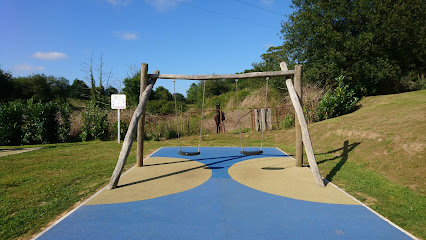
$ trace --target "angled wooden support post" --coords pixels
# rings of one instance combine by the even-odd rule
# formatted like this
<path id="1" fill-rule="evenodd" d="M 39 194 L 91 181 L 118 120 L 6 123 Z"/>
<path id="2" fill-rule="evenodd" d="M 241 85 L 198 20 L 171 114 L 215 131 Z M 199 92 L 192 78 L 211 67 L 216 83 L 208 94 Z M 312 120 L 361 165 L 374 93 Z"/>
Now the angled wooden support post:
<path id="1" fill-rule="evenodd" d="M 315 157 L 310 136 L 308 129 L 306 120 L 304 116 L 302 107 L 299 100 L 295 89 L 291 80 L 292 79 L 287 79 L 286 83 L 292 102 L 296 112 L 298 121 L 301 127 L 302 137 L 310 167 L 314 177 L 316 184 L 320 187 L 325 187 L 324 182 L 321 176 Z"/>
<path id="2" fill-rule="evenodd" d="M 137 136 L 137 151 L 136 162 L 136 166 L 139 167 L 143 166 L 143 162 L 144 134 L 145 113 L 145 109 L 142 113 L 142 117 L 140 119 L 138 123 Z M 148 81 L 148 64 L 142 62 L 141 67 L 140 88 L 140 94 L 139 101 L 141 101 L 143 93 L 146 88 Z"/>
<path id="3" fill-rule="evenodd" d="M 121 151 L 115 168 L 110 180 L 110 182 L 107 188 L 112 189 L 116 188 L 121 174 L 131 149 L 133 141 L 133 136 L 136 130 L 139 121 L 145 109 L 146 103 L 149 96 L 157 79 L 155 78 L 151 78 L 147 85 L 147 86 L 143 92 L 142 96 L 136 109 L 133 115 L 123 143 Z M 157 69 L 154 74 L 160 74 Z"/>
<path id="4" fill-rule="evenodd" d="M 303 165 L 303 144 L 301 128 L 299 123 L 297 113 L 295 116 L 296 142 L 296 166 L 298 167 L 302 167 Z M 302 103 L 302 65 L 296 65 L 295 67 L 294 80 L 294 87 L 298 97 L 300 103 Z M 281 62 L 280 65 L 282 71 L 289 71 L 285 62 Z"/>

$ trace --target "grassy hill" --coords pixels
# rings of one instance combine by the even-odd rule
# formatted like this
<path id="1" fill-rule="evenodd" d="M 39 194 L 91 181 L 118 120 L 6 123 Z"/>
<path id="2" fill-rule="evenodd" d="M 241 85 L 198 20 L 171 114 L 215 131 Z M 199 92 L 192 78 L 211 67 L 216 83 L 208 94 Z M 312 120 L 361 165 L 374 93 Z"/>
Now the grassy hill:
<path id="1" fill-rule="evenodd" d="M 426 238 L 426 160 L 425 152 L 426 136 L 426 90 L 413 92 L 382 96 L 366 97 L 360 102 L 361 108 L 356 112 L 340 117 L 312 124 L 309 126 L 314 148 L 322 175 L 392 221 L 413 233 L 420 238 Z M 293 131 L 289 131 L 285 134 L 292 137 L 283 137 L 284 134 L 272 134 L 275 142 L 283 142 L 283 146 L 290 144 L 293 139 Z M 345 141 L 347 146 L 345 151 Z"/>
<path id="2" fill-rule="evenodd" d="M 309 125 L 311 135 L 317 159 L 322 175 L 392 221 L 420 238 L 426 238 L 426 174 L 425 170 L 426 162 L 425 154 L 426 134 L 426 91 L 363 98 L 360 109 L 353 113 L 337 118 L 315 123 Z M 0 158 L 0 234 L 4 239 L 27 238 L 38 231 L 65 211 L 69 210 L 78 202 L 87 198 L 107 183 L 115 166 L 121 146 L 115 142 L 95 142 L 42 145 L 45 149 Z M 290 154 L 294 154 L 295 129 L 265 132 L 264 147 L 278 147 Z M 230 133 L 223 135 L 211 134 L 203 136 L 202 146 L 239 146 L 239 134 Z M 145 152 L 146 156 L 160 147 L 178 145 L 177 140 L 166 141 L 145 141 Z M 260 133 L 242 133 L 244 146 L 260 146 Z M 198 136 L 192 136 L 181 139 L 182 146 L 198 146 Z M 135 162 L 134 149 L 125 168 L 129 167 Z"/>

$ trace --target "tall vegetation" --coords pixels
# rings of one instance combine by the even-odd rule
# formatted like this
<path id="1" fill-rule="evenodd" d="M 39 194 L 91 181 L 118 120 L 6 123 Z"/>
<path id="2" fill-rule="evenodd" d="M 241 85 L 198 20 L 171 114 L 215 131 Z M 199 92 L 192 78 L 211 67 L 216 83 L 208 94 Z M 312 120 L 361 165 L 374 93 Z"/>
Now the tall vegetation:
<path id="1" fill-rule="evenodd" d="M 339 84 L 333 79 L 340 75 L 346 76 L 344 81 L 360 95 L 385 94 L 425 87 L 426 53 L 426 5 L 424 0 L 399 0 L 395 1 L 387 0 L 354 0 L 335 1 L 323 0 L 293 0 L 294 12 L 289 16 L 288 21 L 282 23 L 282 33 L 283 45 L 278 49 L 274 49 L 263 57 L 265 62 L 254 67 L 268 66 L 275 59 L 269 60 L 270 55 L 277 55 L 283 58 L 288 58 L 293 62 L 304 64 L 305 79 L 314 82 L 320 81 L 325 85 L 335 86 Z"/>
<path id="2" fill-rule="evenodd" d="M 0 145 L 42 144 L 47 143 L 65 142 L 69 141 L 70 123 L 70 109 L 68 104 L 61 105 L 51 102 L 44 103 L 40 102 L 35 103 L 32 99 L 25 101 L 19 101 L 4 103 L 0 104 Z"/>
<path id="3" fill-rule="evenodd" d="M 175 112 L 175 108 L 174 97 L 172 93 L 161 85 L 151 92 L 148 101 L 146 105 L 146 111 L 152 114 L 157 114 L 164 115 L 171 114 Z M 126 95 L 130 105 L 136 106 L 139 102 L 140 88 L 140 73 L 136 73 L 131 77 L 124 79 L 124 86 L 123 90 Z M 175 93 L 176 97 L 177 104 L 179 105 L 179 110 L 186 111 L 187 107 L 187 100 L 183 95 L 179 93 Z"/>

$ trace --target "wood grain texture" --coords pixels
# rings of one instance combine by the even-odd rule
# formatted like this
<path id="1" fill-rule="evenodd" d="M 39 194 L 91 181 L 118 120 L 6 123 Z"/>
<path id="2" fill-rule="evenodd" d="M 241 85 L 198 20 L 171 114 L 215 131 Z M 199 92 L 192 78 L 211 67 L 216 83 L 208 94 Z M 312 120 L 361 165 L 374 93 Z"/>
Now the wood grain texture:
<path id="1" fill-rule="evenodd" d="M 143 162 L 144 134 L 145 113 L 145 112 L 146 111 L 142 111 L 142 116 L 138 122 L 137 137 L 137 151 L 136 162 L 136 166 L 139 167 L 143 166 Z M 140 95 L 139 100 L 141 100 L 143 96 L 143 93 L 148 83 L 148 64 L 142 62 L 141 67 L 140 90 Z"/>
<path id="2" fill-rule="evenodd" d="M 146 103 L 149 96 L 157 79 L 152 78 L 143 93 L 139 103 L 133 115 L 126 134 L 122 147 L 116 166 L 113 173 L 109 184 L 107 188 L 112 189 L 116 188 L 121 174 L 130 152 L 132 146 L 134 133 L 136 130 L 138 122 L 142 115 L 145 109 Z"/>
<path id="3" fill-rule="evenodd" d="M 294 107 L 297 115 L 297 118 L 300 124 L 302 132 L 302 137 L 310 167 L 316 183 L 319 187 L 325 187 L 324 182 L 319 171 L 317 163 L 315 157 L 310 136 L 305 117 L 304 116 L 302 107 L 300 103 L 292 82 L 289 78 L 286 82 L 287 87 Z"/>
<path id="4" fill-rule="evenodd" d="M 302 167 L 303 165 L 303 145 L 301 127 L 298 120 L 296 115 L 295 127 L 296 131 L 296 166 L 298 167 Z M 295 68 L 294 83 L 294 87 L 298 97 L 300 103 L 302 103 L 302 66 L 300 65 L 296 65 Z"/>
<path id="5" fill-rule="evenodd" d="M 293 76 L 295 72 L 294 70 L 289 70 L 285 71 L 281 71 L 259 72 L 255 72 L 239 74 L 223 74 L 215 75 L 217 74 L 205 75 L 187 75 L 165 74 L 148 74 L 149 78 L 170 79 L 195 80 L 206 80 L 229 79 L 240 79 L 251 78 L 272 77 L 289 76 Z"/>

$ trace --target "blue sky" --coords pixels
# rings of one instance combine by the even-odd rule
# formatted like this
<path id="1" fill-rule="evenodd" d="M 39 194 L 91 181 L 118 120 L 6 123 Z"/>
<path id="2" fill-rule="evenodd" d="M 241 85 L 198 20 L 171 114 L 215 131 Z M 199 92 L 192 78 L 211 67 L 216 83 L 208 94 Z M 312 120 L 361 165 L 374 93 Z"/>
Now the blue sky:
<path id="1" fill-rule="evenodd" d="M 148 63 L 150 73 L 157 69 L 166 74 L 223 74 L 240 72 L 250 68 L 252 63 L 261 61 L 260 56 L 271 46 L 281 45 L 282 41 L 279 36 L 282 21 L 292 12 L 290 0 L 263 0 L 76 0 L 72 1 L 52 0 L 1 0 L 0 5 L 0 64 L 2 69 L 10 72 L 15 76 L 25 76 L 36 73 L 65 77 L 71 83 L 76 78 L 86 81 L 87 74 L 83 71 L 82 63 L 89 63 L 92 52 L 95 65 L 99 63 L 99 57 L 103 55 L 104 69 L 104 86 L 110 71 L 109 84 L 117 88 L 123 87 L 122 80 L 139 69 L 141 63 Z M 185 94 L 191 81 L 177 81 L 177 92 Z M 172 80 L 159 80 L 156 85 L 165 87 L 173 91 Z"/>

